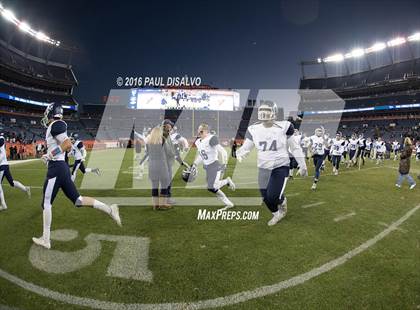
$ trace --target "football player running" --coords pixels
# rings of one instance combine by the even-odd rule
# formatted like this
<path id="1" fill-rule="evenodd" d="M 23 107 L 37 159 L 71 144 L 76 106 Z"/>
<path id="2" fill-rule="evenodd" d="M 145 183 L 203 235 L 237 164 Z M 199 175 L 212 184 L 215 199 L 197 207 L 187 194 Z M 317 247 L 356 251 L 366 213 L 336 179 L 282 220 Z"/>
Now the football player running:
<path id="1" fill-rule="evenodd" d="M 344 139 L 342 139 L 342 135 L 341 132 L 338 132 L 335 139 L 333 139 L 332 150 L 333 175 L 338 175 L 338 173 L 340 165 L 341 158 L 344 151 L 345 143 L 346 143 Z"/>
<path id="2" fill-rule="evenodd" d="M 314 135 L 310 137 L 312 152 L 313 162 L 315 169 L 315 174 L 313 179 L 313 183 L 311 189 L 314 190 L 317 188 L 317 184 L 319 181 L 321 172 L 321 168 L 324 162 L 325 156 L 325 147 L 326 143 L 325 138 L 325 131 L 322 126 L 319 128 L 315 129 Z"/>
<path id="3" fill-rule="evenodd" d="M 295 159 L 291 153 L 290 154 L 290 164 L 289 177 L 292 181 L 293 177 L 293 173 L 295 169 L 297 170 L 296 175 L 298 172 L 298 163 Z M 296 142 L 301 148 L 302 135 L 300 134 L 298 129 L 295 129 L 294 132 L 293 137 L 296 141 Z M 303 153 L 303 148 L 302 151 Z M 305 153 L 304 154 L 305 156 Z M 306 157 L 305 158 L 306 160 Z"/>
<path id="4" fill-rule="evenodd" d="M 225 205 L 224 209 L 232 208 L 234 205 L 227 197 L 221 188 L 227 185 L 233 191 L 235 190 L 236 186 L 230 177 L 222 179 L 224 171 L 225 171 L 227 162 L 227 152 L 220 144 L 216 135 L 210 134 L 209 129 L 209 125 L 205 123 L 201 123 L 198 129 L 198 138 L 195 142 L 197 149 L 197 156 L 193 164 L 189 169 L 196 171 L 198 165 L 202 163 L 203 167 L 206 172 L 207 188 L 208 190 L 216 195 L 218 199 L 222 201 Z M 221 154 L 221 164 L 218 159 L 218 154 Z"/>
<path id="5" fill-rule="evenodd" d="M 72 133 L 70 139 L 72 143 L 72 147 L 70 152 L 73 157 L 74 157 L 75 161 L 73 165 L 72 175 L 71 178 L 74 183 L 77 175 L 77 171 L 80 170 L 83 174 L 92 172 L 99 176 L 100 172 L 99 168 L 85 168 L 84 163 L 87 153 L 85 147 L 83 143 L 79 138 L 77 133 Z"/>
<path id="6" fill-rule="evenodd" d="M 263 101 L 258 108 L 258 122 L 250 126 L 246 133 L 244 145 L 237 152 L 237 158 L 239 162 L 255 147 L 257 150 L 257 165 L 259 169 L 258 178 L 259 188 L 265 204 L 272 213 L 273 217 L 268 223 L 269 226 L 274 225 L 284 218 L 287 212 L 287 200 L 284 194 L 289 174 L 289 168 L 290 162 L 289 155 L 289 151 L 298 162 L 299 170 L 299 174 L 303 176 L 307 176 L 307 169 L 303 152 L 300 146 L 293 136 L 294 132 L 294 126 L 288 121 L 277 121 L 277 108 L 276 104 L 270 101 Z"/>
<path id="7" fill-rule="evenodd" d="M 398 153 L 400 149 L 400 143 L 396 140 L 395 139 L 392 143 L 392 150 L 394 154 L 394 161 L 396 161 L 398 157 Z"/>
<path id="8" fill-rule="evenodd" d="M 364 156 L 368 158 L 371 158 L 372 147 L 373 143 L 371 138 L 369 136 L 366 140 L 366 144 Z"/>
<path id="9" fill-rule="evenodd" d="M 118 206 L 114 204 L 109 206 L 93 198 L 85 196 L 81 196 L 71 178 L 70 170 L 64 160 L 65 152 L 71 150 L 72 145 L 70 139 L 67 134 L 67 124 L 62 120 L 63 116 L 63 109 L 61 105 L 56 103 L 51 103 L 44 112 L 44 116 L 41 122 L 47 129 L 46 132 L 47 154 L 42 156 L 43 161 L 47 164 L 47 173 L 43 189 L 43 199 L 42 203 L 43 211 L 43 234 L 40 238 L 32 237 L 34 243 L 45 248 L 50 249 L 50 231 L 52 219 L 52 204 L 60 188 L 61 188 L 68 199 L 77 207 L 92 207 L 106 213 L 121 227 L 121 223 Z"/>
<path id="10" fill-rule="evenodd" d="M 10 172 L 9 168 L 9 164 L 7 159 L 6 148 L 5 149 L 6 143 L 5 138 L 2 132 L 0 135 L 0 203 L 1 203 L 0 207 L 0 211 L 7 210 L 7 205 L 5 199 L 4 194 L 1 183 L 5 176 L 11 187 L 14 187 L 19 189 L 22 191 L 26 192 L 29 198 L 31 197 L 31 192 L 30 187 L 24 186 L 21 182 L 14 180 Z"/>
<path id="11" fill-rule="evenodd" d="M 376 160 L 376 165 L 378 165 L 383 162 L 385 158 L 386 146 L 385 142 L 383 141 L 381 137 L 378 137 L 374 145 L 376 152 L 376 156 L 377 162 Z"/>
<path id="12" fill-rule="evenodd" d="M 357 157 L 359 141 L 357 138 L 357 136 L 354 132 L 349 140 L 348 146 L 349 152 L 349 161 L 347 167 L 350 167 L 355 165 L 357 160 Z"/>
<path id="13" fill-rule="evenodd" d="M 366 145 L 366 140 L 363 133 L 361 133 L 358 138 L 358 144 L 357 159 L 359 170 L 361 169 L 361 165 L 365 165 L 365 159 L 364 161 Z"/>

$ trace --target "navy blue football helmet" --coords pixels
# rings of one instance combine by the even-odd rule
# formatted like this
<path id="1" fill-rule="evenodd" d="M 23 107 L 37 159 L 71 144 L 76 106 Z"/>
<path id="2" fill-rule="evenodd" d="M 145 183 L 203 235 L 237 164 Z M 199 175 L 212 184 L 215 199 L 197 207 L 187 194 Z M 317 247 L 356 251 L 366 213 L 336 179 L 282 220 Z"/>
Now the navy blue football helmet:
<path id="1" fill-rule="evenodd" d="M 44 117 L 41 120 L 41 124 L 45 127 L 47 128 L 49 124 L 50 120 L 57 119 L 62 119 L 63 117 L 63 109 L 60 103 L 52 103 L 48 105 L 44 113 Z"/>

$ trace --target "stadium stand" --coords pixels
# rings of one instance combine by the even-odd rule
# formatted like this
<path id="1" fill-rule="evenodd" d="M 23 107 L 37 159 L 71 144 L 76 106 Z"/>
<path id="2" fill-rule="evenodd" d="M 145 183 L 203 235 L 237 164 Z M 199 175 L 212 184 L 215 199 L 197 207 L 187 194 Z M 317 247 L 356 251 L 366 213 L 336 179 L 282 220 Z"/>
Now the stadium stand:
<path id="1" fill-rule="evenodd" d="M 388 140 L 402 137 L 407 134 L 418 138 L 420 134 L 420 58 L 416 58 L 391 64 L 365 71 L 342 76 L 308 78 L 304 76 L 300 79 L 301 99 L 299 109 L 304 119 L 310 119 L 326 121 L 341 118 L 339 130 L 348 136 L 355 132 L 364 134 L 368 136 L 381 136 Z M 322 90 L 327 93 L 326 89 L 331 89 L 338 97 L 343 99 L 345 104 L 343 113 L 332 113 L 334 103 L 323 94 Z M 326 114 L 319 114 L 327 111 L 331 111 Z"/>

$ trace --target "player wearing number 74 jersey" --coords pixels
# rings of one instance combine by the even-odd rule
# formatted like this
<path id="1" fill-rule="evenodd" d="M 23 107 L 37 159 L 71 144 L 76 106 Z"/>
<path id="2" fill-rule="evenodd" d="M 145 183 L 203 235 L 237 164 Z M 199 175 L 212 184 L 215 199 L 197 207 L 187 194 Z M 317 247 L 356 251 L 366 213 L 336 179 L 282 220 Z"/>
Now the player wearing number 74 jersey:
<path id="1" fill-rule="evenodd" d="M 269 227 L 279 222 L 286 215 L 287 209 L 287 202 L 284 193 L 289 175 L 290 158 L 289 157 L 289 150 L 298 163 L 299 174 L 303 176 L 307 176 L 307 168 L 302 150 L 299 144 L 293 136 L 294 131 L 294 127 L 289 121 L 276 121 L 277 115 L 277 107 L 275 103 L 269 101 L 265 101 L 258 107 L 258 122 L 250 126 L 246 133 L 246 138 L 244 143 L 237 153 L 237 159 L 241 162 L 243 157 L 246 156 L 254 146 L 257 150 L 258 181 L 261 194 L 264 202 L 272 213 L 273 217 L 268 223 Z"/>

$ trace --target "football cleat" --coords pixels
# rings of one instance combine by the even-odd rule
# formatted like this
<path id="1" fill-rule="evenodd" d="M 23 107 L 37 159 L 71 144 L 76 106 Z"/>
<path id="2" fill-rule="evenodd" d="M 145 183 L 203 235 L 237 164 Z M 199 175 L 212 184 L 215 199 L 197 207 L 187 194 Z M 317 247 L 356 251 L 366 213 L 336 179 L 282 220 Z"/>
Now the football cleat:
<path id="1" fill-rule="evenodd" d="M 230 209 L 234 207 L 234 205 L 232 204 L 228 204 L 230 205 L 226 205 L 225 207 L 218 209 L 224 211 Z"/>
<path id="2" fill-rule="evenodd" d="M 280 211 L 275 215 L 273 215 L 273 217 L 267 224 L 268 226 L 272 226 L 276 224 L 285 217 L 285 214 Z"/>
<path id="3" fill-rule="evenodd" d="M 287 199 L 285 196 L 284 199 L 282 203 L 280 205 L 279 209 L 284 215 L 284 217 L 287 213 Z"/>
<path id="4" fill-rule="evenodd" d="M 45 241 L 43 237 L 38 238 L 34 237 L 33 236 L 32 240 L 35 244 L 43 247 L 50 250 L 51 246 L 50 242 Z"/>
<path id="5" fill-rule="evenodd" d="M 227 177 L 228 185 L 231 190 L 234 191 L 236 190 L 236 186 L 232 179 L 230 178 L 232 177 Z"/>
<path id="6" fill-rule="evenodd" d="M 122 225 L 119 213 L 119 209 L 117 204 L 112 204 L 110 207 L 111 211 L 110 215 L 113 220 L 117 223 L 117 225 L 121 227 Z"/>
<path id="7" fill-rule="evenodd" d="M 416 187 L 416 183 L 412 184 L 409 188 L 411 190 L 415 188 Z"/>
<path id="8" fill-rule="evenodd" d="M 316 190 L 317 186 L 316 182 L 315 184 L 314 182 L 311 188 L 312 190 Z"/>
<path id="9" fill-rule="evenodd" d="M 4 211 L 7 210 L 7 206 L 5 204 L 4 206 L 0 206 L 0 211 Z"/>
<path id="10" fill-rule="evenodd" d="M 396 187 L 401 188 L 401 185 L 399 184 L 395 184 Z"/>

